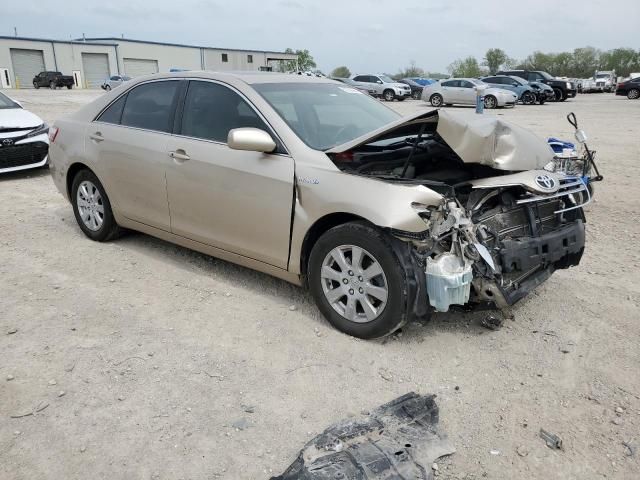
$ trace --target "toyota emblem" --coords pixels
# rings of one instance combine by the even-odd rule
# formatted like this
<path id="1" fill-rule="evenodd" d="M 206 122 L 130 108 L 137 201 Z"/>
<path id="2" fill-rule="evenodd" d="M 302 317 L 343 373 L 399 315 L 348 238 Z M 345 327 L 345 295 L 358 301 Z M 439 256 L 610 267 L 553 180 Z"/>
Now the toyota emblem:
<path id="1" fill-rule="evenodd" d="M 3 147 L 4 146 L 9 146 L 13 145 L 13 139 L 7 138 L 6 138 L 2 140 Z"/>
<path id="2" fill-rule="evenodd" d="M 537 175 L 535 179 L 536 184 L 542 189 L 546 190 L 550 190 L 554 188 L 556 186 L 556 182 L 555 179 L 548 175 L 544 174 L 540 175 Z"/>

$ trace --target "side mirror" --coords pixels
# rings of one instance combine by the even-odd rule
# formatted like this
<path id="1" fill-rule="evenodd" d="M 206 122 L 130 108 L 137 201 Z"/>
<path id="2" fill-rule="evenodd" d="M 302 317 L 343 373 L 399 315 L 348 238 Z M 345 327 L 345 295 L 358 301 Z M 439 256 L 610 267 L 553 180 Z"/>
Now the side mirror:
<path id="1" fill-rule="evenodd" d="M 384 83 L 380 80 L 379 80 L 375 83 L 382 84 Z"/>
<path id="2" fill-rule="evenodd" d="M 253 151 L 257 152 L 270 153 L 276 149 L 276 144 L 270 135 L 263 130 L 252 128 L 237 128 L 229 131 L 227 141 L 229 148 L 236 150 Z"/>
<path id="3" fill-rule="evenodd" d="M 513 81 L 512 86 L 517 87 L 519 86 L 519 84 L 515 82 L 514 83 Z"/>

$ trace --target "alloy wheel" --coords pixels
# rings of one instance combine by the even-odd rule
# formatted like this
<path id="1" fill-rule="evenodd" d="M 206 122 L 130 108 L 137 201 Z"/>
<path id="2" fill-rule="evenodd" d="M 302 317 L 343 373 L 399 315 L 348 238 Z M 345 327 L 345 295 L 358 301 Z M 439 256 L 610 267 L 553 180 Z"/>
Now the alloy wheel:
<path id="1" fill-rule="evenodd" d="M 378 318 L 386 306 L 389 293 L 387 280 L 381 265 L 376 258 L 363 248 L 353 245 L 341 245 L 334 248 L 325 256 L 320 273 L 322 289 L 327 301 L 338 314 L 350 321 L 358 323 L 365 323 L 370 322 Z"/>
<path id="2" fill-rule="evenodd" d="M 434 94 L 431 98 L 430 101 L 433 107 L 437 107 L 441 106 L 443 101 L 442 96 L 438 94 Z"/>
<path id="3" fill-rule="evenodd" d="M 386 90 L 383 95 L 385 100 L 388 101 L 393 101 L 395 96 L 395 94 L 390 90 Z"/>
<path id="4" fill-rule="evenodd" d="M 97 187 L 92 182 L 85 180 L 79 185 L 77 192 L 76 199 L 78 211 L 84 225 L 91 231 L 97 231 L 103 226 L 105 212 L 103 200 Z"/>
<path id="5" fill-rule="evenodd" d="M 640 90 L 636 89 L 631 89 L 628 93 L 628 95 L 627 95 L 629 99 L 636 99 L 640 98 Z"/>
<path id="6" fill-rule="evenodd" d="M 489 109 L 493 109 L 496 108 L 497 103 L 496 99 L 492 96 L 486 96 L 484 100 L 484 104 L 485 108 Z"/>

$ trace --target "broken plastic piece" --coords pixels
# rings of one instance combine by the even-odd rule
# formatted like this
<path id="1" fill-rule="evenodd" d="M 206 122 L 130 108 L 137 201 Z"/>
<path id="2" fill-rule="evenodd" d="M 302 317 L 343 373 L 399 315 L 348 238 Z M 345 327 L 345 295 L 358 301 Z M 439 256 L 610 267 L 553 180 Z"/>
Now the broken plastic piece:
<path id="1" fill-rule="evenodd" d="M 550 433 L 541 428 L 540 433 L 540 437 L 544 439 L 548 447 L 554 449 L 558 449 L 558 450 L 562 449 L 562 440 L 556 435 Z"/>
<path id="2" fill-rule="evenodd" d="M 394 480 L 409 479 L 425 480 L 433 478 L 432 465 L 439 457 L 454 453 L 455 449 L 438 430 L 438 410 L 434 395 L 422 396 L 411 392 L 379 407 L 363 420 L 344 420 L 330 427 L 307 444 L 290 467 L 281 475 L 270 480 L 333 480 L 337 479 L 370 480 Z"/>

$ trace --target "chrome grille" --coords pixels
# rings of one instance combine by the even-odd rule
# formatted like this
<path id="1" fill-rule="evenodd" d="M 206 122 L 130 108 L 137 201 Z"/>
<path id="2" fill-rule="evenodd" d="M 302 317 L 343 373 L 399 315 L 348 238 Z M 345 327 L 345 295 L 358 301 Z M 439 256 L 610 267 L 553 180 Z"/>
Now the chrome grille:
<path id="1" fill-rule="evenodd" d="M 560 179 L 560 186 L 558 191 L 552 194 L 545 195 L 527 194 L 522 199 L 517 200 L 517 204 L 521 204 L 544 201 L 549 199 L 566 197 L 574 205 L 570 207 L 558 209 L 553 213 L 560 213 L 579 208 L 588 204 L 591 202 L 591 197 L 585 181 L 581 177 L 575 176 L 568 176 Z"/>

